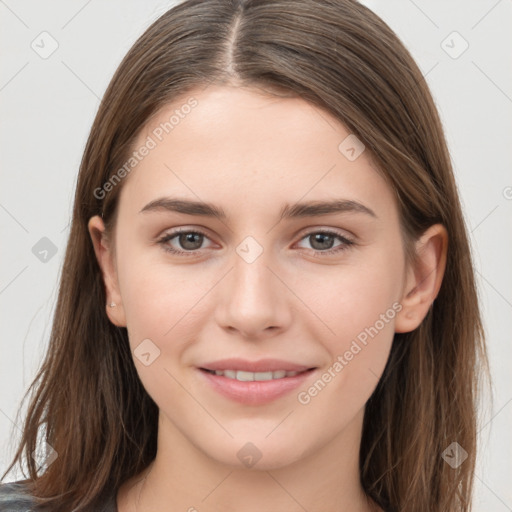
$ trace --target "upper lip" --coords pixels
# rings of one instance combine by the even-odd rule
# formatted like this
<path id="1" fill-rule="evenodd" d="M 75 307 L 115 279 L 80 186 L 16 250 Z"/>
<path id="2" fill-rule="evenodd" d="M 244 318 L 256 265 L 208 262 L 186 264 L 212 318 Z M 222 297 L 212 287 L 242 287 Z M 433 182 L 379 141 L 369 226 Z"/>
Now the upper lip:
<path id="1" fill-rule="evenodd" d="M 295 371 L 299 372 L 314 368 L 314 366 L 297 364 L 287 361 L 275 359 L 263 359 L 256 361 L 245 360 L 237 358 L 229 358 L 206 363 L 199 366 L 200 368 L 214 371 L 217 370 L 221 371 L 228 370 L 238 370 L 252 372 L 264 372 L 284 370 L 285 371 Z"/>

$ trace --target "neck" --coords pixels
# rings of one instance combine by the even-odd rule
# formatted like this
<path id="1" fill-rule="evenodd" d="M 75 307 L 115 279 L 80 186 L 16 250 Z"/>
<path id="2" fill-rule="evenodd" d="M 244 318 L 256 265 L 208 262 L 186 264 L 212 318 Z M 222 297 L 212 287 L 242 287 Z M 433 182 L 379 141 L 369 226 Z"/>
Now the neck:
<path id="1" fill-rule="evenodd" d="M 157 457 L 143 473 L 123 484 L 118 495 L 118 512 L 178 511 L 199 512 L 213 512 L 228 511 L 259 512 L 263 509 L 278 512 L 346 512 L 368 512 L 378 510 L 364 494 L 359 477 L 359 450 L 361 435 L 363 410 L 350 425 L 330 441 L 312 454 L 285 466 L 265 469 L 248 468 L 225 465 L 209 457 L 197 448 L 160 413 Z"/>

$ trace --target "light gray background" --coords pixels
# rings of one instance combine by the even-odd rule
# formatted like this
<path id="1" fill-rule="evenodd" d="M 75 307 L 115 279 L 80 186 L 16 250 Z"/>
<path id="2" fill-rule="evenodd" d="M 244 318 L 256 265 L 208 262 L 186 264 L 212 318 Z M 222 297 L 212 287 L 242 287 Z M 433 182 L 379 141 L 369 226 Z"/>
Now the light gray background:
<path id="1" fill-rule="evenodd" d="M 32 380 L 46 348 L 67 237 L 76 177 L 86 139 L 102 95 L 119 62 L 140 33 L 174 2 L 159 0 L 22 1 L 0 0 L 1 73 L 0 78 L 1 156 L 0 223 L 1 238 L 0 295 L 1 332 L 0 343 L 0 471 L 4 471 L 15 447 L 9 436 L 19 436 L 19 425 L 14 425 L 15 414 L 23 393 Z M 477 469 L 475 511 L 512 512 L 512 464 L 511 429 L 512 425 L 511 342 L 512 312 L 512 176 L 511 170 L 512 121 L 512 0 L 413 0 L 367 0 L 362 2 L 376 12 L 392 27 L 411 52 L 428 80 L 443 120 L 471 236 L 490 355 L 494 395 L 493 406 L 487 405 L 482 411 L 479 464 Z M 51 240 L 57 252 L 42 262 L 31 250 L 44 236 Z M 38 52 L 51 49 L 50 36 L 39 36 L 46 30 L 59 46 L 46 60 L 30 47 L 39 45 Z M 466 42 L 470 47 L 459 55 Z M 12 473 L 10 481 L 22 476 Z"/>

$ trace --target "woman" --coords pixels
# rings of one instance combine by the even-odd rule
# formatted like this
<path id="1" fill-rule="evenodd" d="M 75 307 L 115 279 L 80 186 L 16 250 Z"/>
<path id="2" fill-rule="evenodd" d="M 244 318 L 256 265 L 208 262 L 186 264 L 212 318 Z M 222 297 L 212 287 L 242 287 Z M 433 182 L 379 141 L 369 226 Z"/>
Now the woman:
<path id="1" fill-rule="evenodd" d="M 475 406 L 479 364 L 485 362 L 485 350 L 467 236 L 440 119 L 421 72 L 391 29 L 368 9 L 352 0 L 192 1 L 180 3 L 155 21 L 128 52 L 108 87 L 89 136 L 78 178 L 73 218 L 48 353 L 36 380 L 21 443 L 11 466 L 26 461 L 30 478 L 0 487 L 6 511 L 38 506 L 51 511 L 265 510 L 280 511 L 469 511 L 476 450 Z M 40 427 L 44 427 L 43 454 L 35 453 Z"/>

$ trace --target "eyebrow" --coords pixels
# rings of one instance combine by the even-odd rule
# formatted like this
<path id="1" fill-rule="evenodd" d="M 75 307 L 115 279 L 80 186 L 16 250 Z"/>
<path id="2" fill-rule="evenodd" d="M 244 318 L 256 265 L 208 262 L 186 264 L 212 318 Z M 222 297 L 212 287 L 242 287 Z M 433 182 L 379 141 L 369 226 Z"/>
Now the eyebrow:
<path id="1" fill-rule="evenodd" d="M 343 199 L 337 199 L 326 201 L 314 201 L 298 203 L 292 205 L 286 204 L 281 210 L 279 220 L 294 218 L 314 217 L 337 213 L 362 213 L 377 218 L 375 212 L 368 207 L 356 201 Z M 155 211 L 171 211 L 189 215 L 214 217 L 220 220 L 226 220 L 227 216 L 224 210 L 220 207 L 213 204 L 200 201 L 167 197 L 163 197 L 151 201 L 142 208 L 139 213 Z"/>

